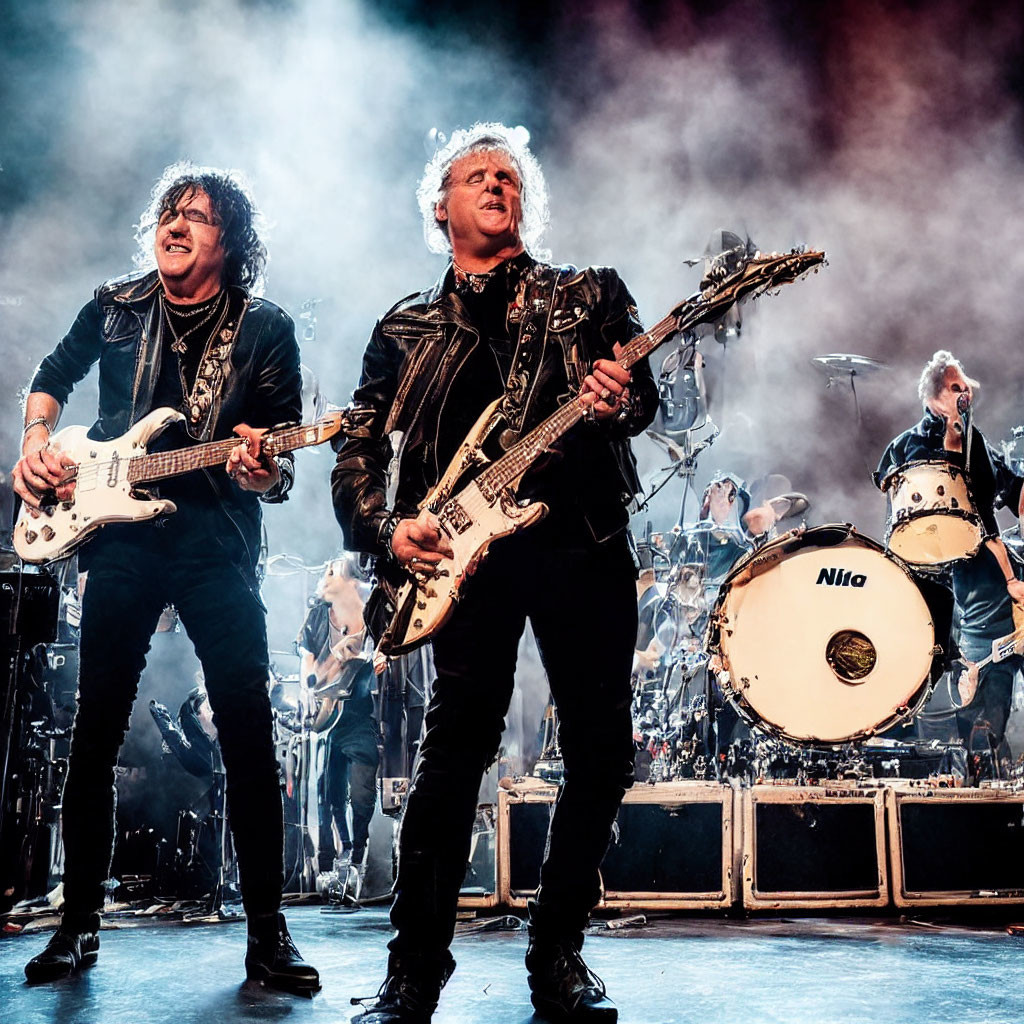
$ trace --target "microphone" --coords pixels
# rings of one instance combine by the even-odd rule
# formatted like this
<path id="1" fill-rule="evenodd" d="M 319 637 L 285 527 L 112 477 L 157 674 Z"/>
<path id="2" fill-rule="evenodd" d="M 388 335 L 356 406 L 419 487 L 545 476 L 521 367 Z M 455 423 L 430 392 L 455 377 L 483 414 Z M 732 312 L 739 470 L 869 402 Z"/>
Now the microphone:
<path id="1" fill-rule="evenodd" d="M 966 392 L 960 394 L 957 400 L 957 410 L 962 417 L 967 415 L 971 405 L 971 396 Z"/>

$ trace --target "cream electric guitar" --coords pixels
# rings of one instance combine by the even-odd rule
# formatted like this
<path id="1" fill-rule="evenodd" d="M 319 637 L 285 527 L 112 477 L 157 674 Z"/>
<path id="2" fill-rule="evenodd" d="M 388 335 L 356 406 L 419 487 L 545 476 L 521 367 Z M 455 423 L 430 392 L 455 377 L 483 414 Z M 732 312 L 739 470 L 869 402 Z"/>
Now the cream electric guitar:
<path id="1" fill-rule="evenodd" d="M 958 683 L 959 692 L 962 702 L 961 707 L 966 707 L 973 699 L 978 687 L 980 670 L 992 663 L 999 663 L 1006 660 L 1012 656 L 1024 653 L 1024 613 L 1015 602 L 1012 607 L 1014 631 L 991 642 L 990 654 L 977 663 L 965 662 L 966 667 Z"/>
<path id="2" fill-rule="evenodd" d="M 502 426 L 499 398 L 485 409 L 461 445 L 440 481 L 419 505 L 434 512 L 454 554 L 441 560 L 433 572 L 408 574 L 398 589 L 393 617 L 379 640 L 379 651 L 388 656 L 402 655 L 429 640 L 447 620 L 466 580 L 493 541 L 526 528 L 546 514 L 547 506 L 540 502 L 520 504 L 515 493 L 526 471 L 564 434 L 584 418 L 585 408 L 576 398 L 562 406 L 493 462 L 483 452 L 484 442 Z M 783 254 L 749 254 L 734 249 L 716 258 L 699 291 L 681 303 L 649 331 L 632 339 L 621 351 L 616 362 L 628 370 L 672 336 L 702 323 L 717 319 L 739 299 L 760 294 L 797 279 L 826 261 L 824 252 L 796 250 Z"/>
<path id="3" fill-rule="evenodd" d="M 161 407 L 148 414 L 122 436 L 107 442 L 90 440 L 84 426 L 70 426 L 56 433 L 51 440 L 51 448 L 71 456 L 76 465 L 69 468 L 68 479 L 76 481 L 71 499 L 44 501 L 41 514 L 33 516 L 25 505 L 14 531 L 13 541 L 16 552 L 24 561 L 39 564 L 69 555 L 74 549 L 106 524 L 144 521 L 177 510 L 173 501 L 154 498 L 136 490 L 142 485 L 197 469 L 224 464 L 233 448 L 242 441 L 237 437 L 170 451 L 147 454 L 147 446 L 171 424 L 184 421 L 184 416 L 170 407 Z M 338 409 L 313 424 L 287 427 L 262 434 L 259 448 L 267 457 L 327 441 L 342 429 L 346 413 Z"/>

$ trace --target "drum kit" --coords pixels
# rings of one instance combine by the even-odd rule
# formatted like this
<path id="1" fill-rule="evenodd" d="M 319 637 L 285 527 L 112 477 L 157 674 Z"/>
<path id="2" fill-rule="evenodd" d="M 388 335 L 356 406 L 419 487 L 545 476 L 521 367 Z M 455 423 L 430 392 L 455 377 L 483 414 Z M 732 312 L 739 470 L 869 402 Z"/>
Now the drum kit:
<path id="1" fill-rule="evenodd" d="M 974 556 L 983 542 L 982 526 L 963 470 L 946 462 L 926 460 L 899 465 L 882 484 L 890 504 L 884 544 L 861 534 L 850 524 L 800 526 L 778 536 L 774 528 L 755 538 L 708 520 L 660 534 L 649 530 L 640 547 L 643 569 L 639 589 L 640 630 L 634 667 L 634 735 L 638 748 L 638 777 L 655 780 L 726 775 L 852 777 L 868 771 L 864 752 L 890 742 L 890 730 L 910 723 L 929 697 L 942 668 L 943 643 L 924 580 L 944 577 L 957 562 Z M 858 355 L 829 355 L 813 361 L 833 382 L 880 372 L 885 365 Z M 802 515 L 810 506 L 805 496 L 792 491 L 762 501 L 777 522 Z M 1024 429 L 1014 432 L 1013 447 L 1024 439 Z M 885 764 L 899 764 L 898 752 Z"/>

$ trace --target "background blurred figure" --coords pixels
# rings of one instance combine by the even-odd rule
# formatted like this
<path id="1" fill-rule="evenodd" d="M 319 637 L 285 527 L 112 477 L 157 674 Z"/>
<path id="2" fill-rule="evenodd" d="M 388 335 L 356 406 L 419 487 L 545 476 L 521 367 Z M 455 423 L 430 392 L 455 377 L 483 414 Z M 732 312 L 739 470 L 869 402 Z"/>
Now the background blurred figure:
<path id="1" fill-rule="evenodd" d="M 374 715 L 373 687 L 374 665 L 366 649 L 362 612 L 364 603 L 354 557 L 346 556 L 330 561 L 317 587 L 317 600 L 309 610 L 296 642 L 301 654 L 300 681 L 314 732 L 320 737 L 317 763 L 322 763 L 317 785 L 319 822 L 317 890 L 358 900 L 365 873 L 369 825 L 375 807 L 379 728 Z M 351 829 L 347 819 L 351 804 Z"/>

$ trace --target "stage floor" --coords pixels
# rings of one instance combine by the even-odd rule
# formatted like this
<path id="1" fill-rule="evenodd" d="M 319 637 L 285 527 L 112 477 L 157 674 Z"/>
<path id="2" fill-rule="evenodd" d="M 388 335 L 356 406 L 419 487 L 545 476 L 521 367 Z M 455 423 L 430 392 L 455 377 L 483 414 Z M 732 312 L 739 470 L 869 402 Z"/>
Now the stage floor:
<path id="1" fill-rule="evenodd" d="M 1023 938 L 1007 934 L 1004 924 L 974 927 L 885 919 L 689 919 L 652 920 L 640 928 L 593 931 L 587 941 L 587 959 L 605 980 L 624 1024 L 763 1024 L 1018 1024 L 1024 1017 Z M 349 915 L 323 915 L 317 907 L 290 908 L 289 925 L 301 952 L 320 969 L 324 989 L 312 1000 L 276 993 L 243 982 L 244 923 L 193 925 L 165 922 L 104 929 L 99 965 L 61 983 L 30 987 L 24 982 L 23 963 L 46 942 L 49 932 L 5 937 L 0 943 L 0 1019 L 11 1024 L 174 1024 L 284 1021 L 340 1024 L 356 1012 L 349 997 L 373 995 L 383 977 L 389 928 L 384 908 L 371 908 Z M 435 1024 L 534 1024 L 523 964 L 525 931 L 470 932 L 462 925 L 452 949 L 460 966 L 442 995 Z"/>

